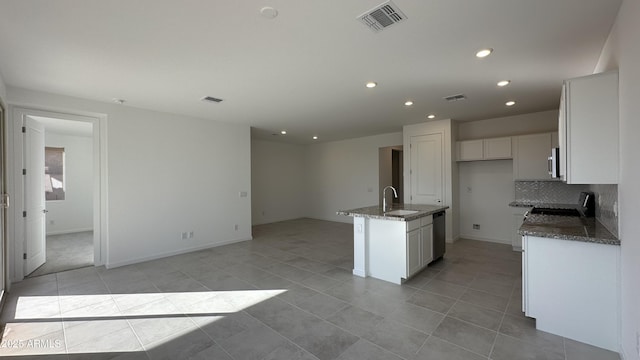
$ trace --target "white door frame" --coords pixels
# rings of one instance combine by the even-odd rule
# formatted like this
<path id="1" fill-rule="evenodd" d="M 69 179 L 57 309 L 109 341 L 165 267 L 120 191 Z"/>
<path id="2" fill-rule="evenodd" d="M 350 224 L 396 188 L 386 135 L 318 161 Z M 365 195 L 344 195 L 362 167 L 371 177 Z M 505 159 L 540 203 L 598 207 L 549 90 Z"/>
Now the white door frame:
<path id="1" fill-rule="evenodd" d="M 23 118 L 27 116 L 35 116 L 66 120 L 89 122 L 93 124 L 93 196 L 94 266 L 100 266 L 105 264 L 107 257 L 107 198 L 106 115 L 82 115 L 19 107 L 11 107 L 11 119 L 8 123 L 7 135 L 9 139 L 7 146 L 10 159 L 7 167 L 10 172 L 7 177 L 9 191 L 13 202 L 7 223 L 10 236 L 8 261 L 12 282 L 23 280 L 24 276 L 24 237 L 25 223 L 22 214 L 24 203 L 24 185 L 22 176 L 23 160 L 24 155 L 22 129 Z"/>

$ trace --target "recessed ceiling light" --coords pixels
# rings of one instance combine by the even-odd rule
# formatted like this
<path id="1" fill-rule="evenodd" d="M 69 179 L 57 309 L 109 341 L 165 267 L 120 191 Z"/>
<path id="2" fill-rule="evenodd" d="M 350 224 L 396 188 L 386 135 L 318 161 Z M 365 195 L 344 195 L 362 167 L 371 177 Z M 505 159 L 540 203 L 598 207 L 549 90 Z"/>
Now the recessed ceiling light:
<path id="1" fill-rule="evenodd" d="M 366 87 L 369 88 L 373 88 L 377 86 L 377 83 L 375 82 L 368 82 L 367 84 L 366 82 Z"/>
<path id="2" fill-rule="evenodd" d="M 409 101 L 411 100 L 407 101 L 403 104 L 406 106 L 410 106 L 414 104 L 413 101 Z"/>
<path id="3" fill-rule="evenodd" d="M 497 83 L 497 86 L 502 87 L 509 85 L 511 81 L 509 80 L 502 80 Z"/>
<path id="4" fill-rule="evenodd" d="M 509 106 L 513 106 L 517 103 L 514 101 L 507 101 L 505 104 L 505 105 L 511 107 Z"/>
<path id="5" fill-rule="evenodd" d="M 282 130 L 280 133 L 283 135 L 286 135 L 287 133 L 287 131 L 286 130 Z"/>
<path id="6" fill-rule="evenodd" d="M 485 48 L 487 49 L 483 49 L 479 50 L 476 54 L 476 57 L 481 58 L 487 57 L 489 55 L 493 52 L 493 49 L 489 48 Z"/>
<path id="7" fill-rule="evenodd" d="M 313 136 L 313 139 L 316 140 L 318 139 L 318 136 Z"/>
<path id="8" fill-rule="evenodd" d="M 433 118 L 437 117 L 433 114 L 429 114 L 427 117 L 427 118 L 431 119 L 435 119 Z"/>

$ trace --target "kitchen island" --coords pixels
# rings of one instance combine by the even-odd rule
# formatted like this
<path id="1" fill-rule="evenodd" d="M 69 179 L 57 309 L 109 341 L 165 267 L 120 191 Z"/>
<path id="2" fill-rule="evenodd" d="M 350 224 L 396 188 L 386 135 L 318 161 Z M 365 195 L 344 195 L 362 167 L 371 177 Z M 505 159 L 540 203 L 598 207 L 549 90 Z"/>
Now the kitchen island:
<path id="1" fill-rule="evenodd" d="M 338 215 L 350 216 L 354 218 L 354 263 L 353 274 L 362 277 L 369 276 L 394 283 L 400 284 L 425 267 L 434 260 L 433 229 L 435 215 L 438 223 L 444 219 L 444 212 L 449 206 L 409 204 L 384 212 L 381 207 L 374 206 L 338 211 Z M 443 245 L 438 244 L 436 254 L 436 260 L 444 250 Z M 445 238 L 443 233 L 440 237 Z"/>

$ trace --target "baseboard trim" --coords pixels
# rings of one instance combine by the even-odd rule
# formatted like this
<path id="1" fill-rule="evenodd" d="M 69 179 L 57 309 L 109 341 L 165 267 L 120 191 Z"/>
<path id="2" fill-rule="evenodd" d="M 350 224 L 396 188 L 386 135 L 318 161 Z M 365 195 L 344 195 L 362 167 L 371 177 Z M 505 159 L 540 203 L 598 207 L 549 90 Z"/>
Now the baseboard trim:
<path id="1" fill-rule="evenodd" d="M 511 241 L 509 240 L 501 240 L 493 238 L 488 238 L 470 235 L 465 235 L 461 234 L 458 239 L 467 239 L 481 241 L 496 243 L 508 245 L 512 245 Z"/>
<path id="2" fill-rule="evenodd" d="M 81 228 L 77 229 L 62 230 L 47 232 L 46 235 L 59 235 L 77 233 L 82 232 L 93 231 L 93 228 Z"/>
<path id="3" fill-rule="evenodd" d="M 364 271 L 360 270 L 353 269 L 352 274 L 361 277 L 366 277 L 366 275 Z"/>
<path id="4" fill-rule="evenodd" d="M 105 265 L 106 269 L 111 269 L 123 266 L 135 264 L 139 263 L 163 258 L 178 255 L 180 255 L 192 252 L 208 249 L 240 242 L 251 240 L 254 238 L 250 237 L 251 238 L 233 240 L 211 244 L 199 246 L 183 249 L 162 253 L 152 255 L 139 258 L 125 260 L 117 262 L 110 263 L 107 261 Z"/>

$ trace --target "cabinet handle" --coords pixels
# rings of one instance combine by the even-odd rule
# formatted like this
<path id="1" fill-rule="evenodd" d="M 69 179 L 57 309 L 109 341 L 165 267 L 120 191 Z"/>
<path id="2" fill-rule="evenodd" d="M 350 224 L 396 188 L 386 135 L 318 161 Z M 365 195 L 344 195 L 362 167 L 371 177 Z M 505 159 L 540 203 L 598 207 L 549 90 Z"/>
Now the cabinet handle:
<path id="1" fill-rule="evenodd" d="M 548 157 L 548 174 L 551 175 L 553 174 L 552 169 L 552 157 Z"/>

